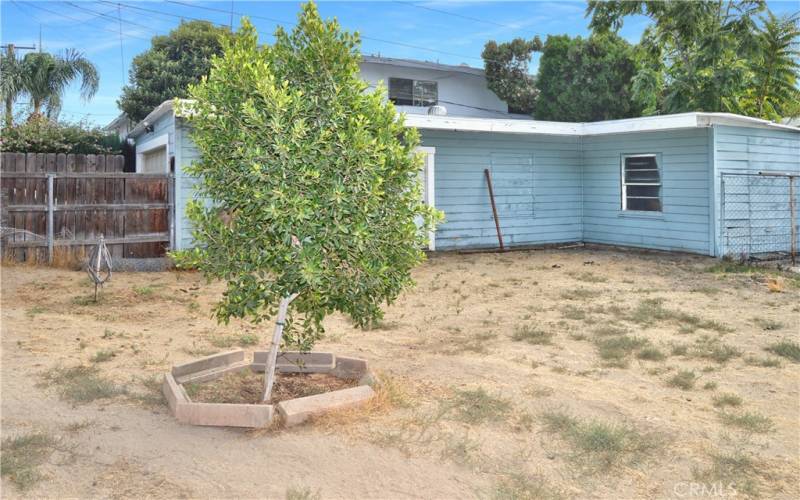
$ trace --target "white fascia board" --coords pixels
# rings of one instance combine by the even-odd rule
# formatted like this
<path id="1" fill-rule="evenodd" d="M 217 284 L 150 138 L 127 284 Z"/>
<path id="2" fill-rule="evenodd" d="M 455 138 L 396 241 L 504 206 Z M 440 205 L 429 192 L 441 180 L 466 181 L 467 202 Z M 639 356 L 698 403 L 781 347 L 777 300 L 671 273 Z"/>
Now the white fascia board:
<path id="1" fill-rule="evenodd" d="M 724 113 L 681 113 L 683 114 L 664 115 L 597 122 L 586 122 L 578 123 L 523 120 L 469 118 L 427 115 L 405 115 L 406 126 L 430 130 L 465 131 L 524 134 L 565 135 L 584 136 L 656 131 L 708 127 L 714 125 L 729 125 L 733 126 L 778 129 L 800 133 L 800 128 L 779 124 L 756 118 Z"/>
<path id="2" fill-rule="evenodd" d="M 405 119 L 405 126 L 431 130 L 466 131 L 523 134 L 576 135 L 580 135 L 580 124 L 563 122 L 549 122 L 529 120 L 510 119 L 488 119 L 406 114 Z"/>

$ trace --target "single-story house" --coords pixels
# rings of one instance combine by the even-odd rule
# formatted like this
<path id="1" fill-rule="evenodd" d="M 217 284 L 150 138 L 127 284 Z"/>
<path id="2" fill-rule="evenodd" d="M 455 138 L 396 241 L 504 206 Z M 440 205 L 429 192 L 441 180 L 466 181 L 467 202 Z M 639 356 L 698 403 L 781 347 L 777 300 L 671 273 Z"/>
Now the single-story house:
<path id="1" fill-rule="evenodd" d="M 446 219 L 431 238 L 431 249 L 442 250 L 495 247 L 498 241 L 484 169 L 490 172 L 501 230 L 507 247 L 577 242 L 595 243 L 694 253 L 712 256 L 762 254 L 789 251 L 799 243 L 796 212 L 800 202 L 800 128 L 733 114 L 699 112 L 588 123 L 571 123 L 408 114 L 405 123 L 420 130 L 425 160 L 425 201 L 444 212 Z M 128 135 L 136 140 L 137 170 L 147 172 L 174 170 L 176 213 L 174 224 L 176 249 L 192 246 L 191 228 L 184 214 L 194 181 L 183 171 L 198 155 L 185 120 L 175 116 L 170 100 L 157 108 Z"/>

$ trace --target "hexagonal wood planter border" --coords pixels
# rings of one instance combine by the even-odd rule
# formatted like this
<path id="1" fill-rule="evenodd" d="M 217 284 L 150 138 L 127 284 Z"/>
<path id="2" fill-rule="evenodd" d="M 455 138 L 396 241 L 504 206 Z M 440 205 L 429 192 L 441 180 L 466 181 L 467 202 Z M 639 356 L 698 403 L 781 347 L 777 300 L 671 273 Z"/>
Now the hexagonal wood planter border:
<path id="1" fill-rule="evenodd" d="M 162 389 L 171 413 L 179 422 L 195 425 L 258 428 L 270 425 L 277 410 L 286 426 L 298 425 L 312 417 L 333 410 L 351 407 L 366 403 L 375 393 L 369 385 L 370 377 L 367 362 L 362 359 L 335 355 L 331 353 L 317 352 L 304 353 L 291 351 L 280 353 L 276 368 L 279 373 L 326 373 L 343 378 L 359 379 L 360 386 L 280 402 L 276 405 L 256 404 L 203 403 L 190 401 L 183 384 L 211 381 L 231 372 L 236 372 L 248 369 L 258 372 L 264 372 L 267 355 L 267 351 L 255 351 L 252 363 L 245 361 L 245 353 L 241 348 L 195 360 L 175 366 L 165 376 Z"/>

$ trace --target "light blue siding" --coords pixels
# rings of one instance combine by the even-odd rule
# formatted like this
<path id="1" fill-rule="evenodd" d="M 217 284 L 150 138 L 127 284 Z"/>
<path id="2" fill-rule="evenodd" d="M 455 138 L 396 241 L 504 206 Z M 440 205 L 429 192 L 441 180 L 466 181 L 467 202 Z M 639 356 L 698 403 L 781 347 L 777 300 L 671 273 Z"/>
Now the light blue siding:
<path id="1" fill-rule="evenodd" d="M 715 127 L 580 137 L 421 130 L 422 145 L 435 148 L 435 205 L 445 213 L 445 221 L 436 230 L 436 248 L 442 250 L 497 246 L 497 237 L 484 172 L 488 168 L 491 172 L 502 233 L 508 247 L 580 241 L 714 255 L 720 255 L 720 176 L 722 172 L 756 172 L 766 170 L 800 173 L 800 134 L 788 131 L 715 126 Z M 661 173 L 663 210 L 659 213 L 621 211 L 621 159 L 624 154 L 657 153 Z M 199 156 L 189 137 L 185 121 L 172 121 L 176 162 L 176 240 L 178 249 L 192 246 L 191 227 L 184 213 L 196 180 L 186 175 L 184 169 Z"/>
<path id="2" fill-rule="evenodd" d="M 789 181 L 784 178 L 760 178 L 748 184 L 739 176 L 728 177 L 723 174 L 758 174 L 762 172 L 779 172 L 800 175 L 800 134 L 789 131 L 726 126 L 716 126 L 714 130 L 715 155 L 714 162 L 714 200 L 718 209 L 715 222 L 718 228 L 715 245 L 717 256 L 735 252 L 741 248 L 737 243 L 749 239 L 762 242 L 756 249 L 764 252 L 787 251 L 790 240 L 790 209 Z M 795 179 L 795 207 L 800 210 L 800 179 Z M 797 232 L 796 246 L 800 249 L 800 232 Z M 723 176 L 726 180 L 723 187 Z"/>
<path id="3" fill-rule="evenodd" d="M 175 175 L 176 195 L 175 199 L 176 207 L 176 248 L 181 249 L 191 248 L 193 243 L 191 223 L 186 215 L 186 205 L 194 196 L 194 187 L 198 179 L 187 174 L 184 169 L 191 165 L 194 161 L 199 159 L 199 152 L 189 136 L 190 129 L 185 120 L 178 118 L 176 136 L 176 170 Z"/>
<path id="4" fill-rule="evenodd" d="M 499 219 L 505 243 L 510 246 L 580 241 L 581 235 L 581 203 L 580 158 L 577 137 L 515 135 L 421 130 L 423 145 L 435 147 L 435 205 L 445 213 L 445 222 L 438 227 L 436 233 L 436 248 L 442 250 L 463 248 L 496 247 L 498 242 L 484 171 L 487 167 L 491 172 Z"/>
<path id="5" fill-rule="evenodd" d="M 583 241 L 700 253 L 709 253 L 709 158 L 708 133 L 706 129 L 687 129 L 670 131 L 632 133 L 584 137 L 582 142 L 584 208 L 583 227 Z M 654 153 L 658 155 L 661 178 L 662 213 L 623 211 L 621 201 L 621 163 L 623 155 Z"/>

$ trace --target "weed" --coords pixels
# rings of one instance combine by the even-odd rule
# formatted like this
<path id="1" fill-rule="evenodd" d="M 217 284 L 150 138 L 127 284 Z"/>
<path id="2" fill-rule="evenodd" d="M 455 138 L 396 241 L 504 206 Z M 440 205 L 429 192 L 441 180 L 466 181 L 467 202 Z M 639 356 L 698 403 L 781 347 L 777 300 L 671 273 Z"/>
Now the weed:
<path id="1" fill-rule="evenodd" d="M 292 487 L 287 488 L 285 495 L 285 500 L 321 500 L 321 494 L 319 490 L 314 491 L 309 487 L 296 487 L 292 486 Z"/>
<path id="2" fill-rule="evenodd" d="M 654 361 L 662 361 L 666 359 L 666 355 L 662 351 L 655 347 L 646 347 L 640 350 L 637 354 L 637 358 L 645 360 Z"/>
<path id="3" fill-rule="evenodd" d="M 466 435 L 460 437 L 456 437 L 451 435 L 444 436 L 444 447 L 441 452 L 441 458 L 444 460 L 450 460 L 460 465 L 466 465 L 474 462 L 476 453 L 480 447 L 478 442 L 470 438 Z"/>
<path id="4" fill-rule="evenodd" d="M 753 319 L 753 323 L 760 328 L 765 331 L 776 331 L 781 329 L 785 326 L 782 322 L 774 320 L 767 318 L 755 317 Z"/>
<path id="5" fill-rule="evenodd" d="M 643 434 L 630 426 L 619 424 L 611 424 L 595 420 L 582 421 L 563 412 L 549 411 L 541 415 L 547 432 L 556 434 L 569 443 L 575 452 L 572 458 L 583 462 L 591 468 L 606 470 L 616 465 L 632 464 L 649 454 L 659 445 L 652 435 Z"/>
<path id="6" fill-rule="evenodd" d="M 210 342 L 212 345 L 218 348 L 229 348 L 235 345 L 237 341 L 237 338 L 233 336 L 228 336 L 220 335 L 222 336 L 217 336 L 211 339 Z"/>
<path id="7" fill-rule="evenodd" d="M 586 318 L 586 314 L 584 310 L 578 308 L 570 305 L 569 305 L 562 309 L 562 316 L 567 319 L 574 320 L 583 320 Z"/>
<path id="8" fill-rule="evenodd" d="M 104 328 L 104 333 L 101 335 L 101 339 L 103 339 L 107 340 L 112 338 L 116 335 L 115 334 L 112 330 L 106 328 L 105 330 Z"/>
<path id="9" fill-rule="evenodd" d="M 137 296 L 142 297 L 149 297 L 155 294 L 155 287 L 151 286 L 134 286 L 133 291 Z"/>
<path id="10" fill-rule="evenodd" d="M 715 382 L 711 381 L 704 383 L 703 388 L 704 390 L 708 390 L 712 391 L 717 389 L 719 385 Z"/>
<path id="11" fill-rule="evenodd" d="M 755 433 L 762 434 L 770 432 L 774 429 L 774 424 L 770 418 L 756 412 L 751 412 L 731 413 L 722 411 L 718 414 L 723 424 L 741 429 L 749 433 Z"/>
<path id="12" fill-rule="evenodd" d="M 63 428 L 68 432 L 73 433 L 77 433 L 86 429 L 93 425 L 94 421 L 87 419 L 82 420 L 74 422 L 68 424 Z"/>
<path id="13" fill-rule="evenodd" d="M 703 339 L 699 339 L 693 350 L 693 351 L 696 356 L 704 359 L 709 359 L 719 363 L 724 363 L 733 358 L 739 356 L 743 353 L 736 348 L 722 343 L 717 340 Z"/>
<path id="14" fill-rule="evenodd" d="M 564 498 L 563 494 L 549 486 L 546 481 L 542 478 L 520 473 L 513 473 L 507 475 L 496 483 L 491 496 L 492 500 L 555 500 Z"/>
<path id="15" fill-rule="evenodd" d="M 508 400 L 490 395 L 482 388 L 475 389 L 456 390 L 455 395 L 448 403 L 455 412 L 455 418 L 460 421 L 471 424 L 478 424 L 490 421 L 494 421 L 503 420 L 511 410 L 511 404 Z"/>
<path id="16" fill-rule="evenodd" d="M 660 321 L 677 323 L 681 329 L 682 333 L 690 333 L 697 329 L 703 329 L 716 331 L 720 333 L 727 333 L 732 331 L 732 329 L 714 320 L 704 320 L 695 315 L 676 310 L 668 309 L 663 306 L 663 299 L 659 298 L 643 299 L 634 310 L 623 316 L 623 318 L 631 322 L 645 326 L 650 326 Z"/>
<path id="17" fill-rule="evenodd" d="M 671 349 L 671 354 L 675 356 L 684 356 L 688 354 L 688 352 L 689 346 L 685 344 L 674 344 Z"/>
<path id="18" fill-rule="evenodd" d="M 749 356 L 744 359 L 745 363 L 749 365 L 754 366 L 773 368 L 778 368 L 782 366 L 781 362 L 778 358 L 770 357 L 759 358 L 755 356 Z"/>
<path id="19" fill-rule="evenodd" d="M 570 276 L 579 281 L 590 283 L 603 283 L 609 281 L 604 277 L 595 275 L 594 273 L 586 271 L 588 272 L 576 273 L 566 273 Z"/>
<path id="20" fill-rule="evenodd" d="M 787 340 L 782 341 L 768 346 L 765 350 L 774 354 L 788 359 L 796 363 L 800 363 L 800 344 Z"/>
<path id="21" fill-rule="evenodd" d="M 711 296 L 715 295 L 721 292 L 719 288 L 704 286 L 703 287 L 699 287 L 691 289 L 690 292 L 703 294 Z"/>
<path id="22" fill-rule="evenodd" d="M 86 403 L 100 399 L 109 399 L 127 393 L 126 389 L 101 376 L 97 367 L 80 365 L 68 368 L 54 368 L 43 374 L 43 378 L 45 382 L 57 387 L 60 395 L 63 399 L 77 403 Z"/>
<path id="23" fill-rule="evenodd" d="M 36 315 L 41 314 L 47 311 L 48 310 L 44 307 L 40 306 L 37 305 L 32 307 L 26 311 L 26 315 L 31 318 L 35 317 Z"/>
<path id="24" fill-rule="evenodd" d="M 744 273 L 749 274 L 761 272 L 764 269 L 752 265 L 725 259 L 722 260 L 707 269 L 708 272 L 720 274 L 739 274 Z"/>
<path id="25" fill-rule="evenodd" d="M 530 344 L 539 345 L 550 344 L 554 334 L 551 332 L 541 330 L 534 327 L 532 325 L 526 324 L 527 325 L 518 326 L 515 330 L 512 336 L 512 340 L 517 341 L 524 341 Z"/>
<path id="26" fill-rule="evenodd" d="M 689 390 L 693 388 L 695 383 L 698 378 L 694 371 L 682 370 L 677 373 L 667 380 L 667 384 L 672 387 L 676 387 L 685 390 Z"/>
<path id="27" fill-rule="evenodd" d="M 563 299 L 568 300 L 586 300 L 592 298 L 598 297 L 604 293 L 602 290 L 593 290 L 582 288 L 579 288 L 571 290 L 565 291 L 559 296 Z"/>
<path id="28" fill-rule="evenodd" d="M 621 327 L 611 324 L 598 327 L 593 332 L 598 336 L 606 336 L 623 335 L 627 333 L 627 330 Z"/>
<path id="29" fill-rule="evenodd" d="M 602 339 L 597 339 L 596 344 L 600 358 L 607 361 L 616 362 L 624 359 L 634 351 L 648 345 L 648 341 L 645 338 L 633 337 L 625 335 L 613 337 Z"/>
<path id="30" fill-rule="evenodd" d="M 238 337 L 238 344 L 241 346 L 249 346 L 256 345 L 259 341 L 259 336 L 252 334 L 243 334 Z"/>
<path id="31" fill-rule="evenodd" d="M 733 452 L 717 453 L 711 454 L 712 463 L 710 468 L 704 470 L 694 469 L 693 474 L 693 479 L 712 485 L 725 484 L 728 488 L 733 487 L 736 491 L 729 493 L 733 496 L 737 493 L 744 493 L 752 497 L 757 496 L 755 479 L 761 471 L 753 457 L 739 448 Z"/>
<path id="32" fill-rule="evenodd" d="M 55 438 L 48 434 L 41 432 L 33 432 L 35 433 L 3 438 L 0 447 L 0 475 L 7 477 L 22 490 L 26 490 L 42 479 L 42 475 L 38 472 L 37 467 L 44 462 L 54 450 L 57 442 Z"/>
<path id="33" fill-rule="evenodd" d="M 100 350 L 95 353 L 89 360 L 94 363 L 99 363 L 108 361 L 115 357 L 116 355 L 115 351 L 111 350 Z"/>
<path id="34" fill-rule="evenodd" d="M 728 406 L 737 407 L 741 405 L 743 401 L 742 398 L 735 394 L 731 393 L 723 393 L 718 395 L 714 396 L 713 401 L 713 405 L 718 408 L 722 408 Z"/>

